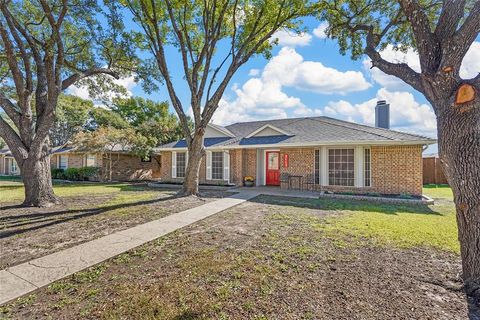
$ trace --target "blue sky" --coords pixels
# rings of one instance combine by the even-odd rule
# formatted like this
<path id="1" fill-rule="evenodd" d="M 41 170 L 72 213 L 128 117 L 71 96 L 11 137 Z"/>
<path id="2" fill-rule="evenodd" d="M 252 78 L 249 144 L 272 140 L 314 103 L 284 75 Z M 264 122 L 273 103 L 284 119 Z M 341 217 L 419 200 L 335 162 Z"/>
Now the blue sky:
<path id="1" fill-rule="evenodd" d="M 230 83 L 216 113 L 213 118 L 214 123 L 226 125 L 236 122 L 278 118 L 323 115 L 370 125 L 374 124 L 374 107 L 377 99 L 385 99 L 391 106 L 391 128 L 432 137 L 436 136 L 435 116 L 431 107 L 423 96 L 400 80 L 384 74 L 377 69 L 371 69 L 367 56 L 353 62 L 349 56 L 341 56 L 336 42 L 326 38 L 323 32 L 326 25 L 314 19 L 307 19 L 305 24 L 307 32 L 301 35 L 281 31 L 274 36 L 279 40 L 279 45 L 274 48 L 272 59 L 267 60 L 262 56 L 255 56 L 239 70 Z M 185 82 L 179 56 L 175 49 L 168 48 L 167 57 L 177 91 L 186 109 L 189 105 L 190 96 Z M 474 77 L 480 71 L 480 42 L 476 41 L 464 59 L 461 75 L 466 78 Z M 388 60 L 406 62 L 414 69 L 419 69 L 418 57 L 413 50 L 403 54 L 388 48 L 381 54 Z M 131 94 L 150 98 L 157 101 L 170 100 L 164 86 L 158 92 L 148 95 L 130 79 L 121 80 Z M 85 97 L 87 93 L 81 88 L 74 88 L 69 92 Z M 436 152 L 436 146 L 432 146 L 425 152 Z"/>

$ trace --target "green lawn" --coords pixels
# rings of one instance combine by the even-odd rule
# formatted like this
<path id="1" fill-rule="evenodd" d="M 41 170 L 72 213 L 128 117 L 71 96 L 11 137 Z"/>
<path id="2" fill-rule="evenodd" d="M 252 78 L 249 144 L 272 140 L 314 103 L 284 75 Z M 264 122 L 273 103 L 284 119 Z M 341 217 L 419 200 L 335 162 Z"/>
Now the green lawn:
<path id="1" fill-rule="evenodd" d="M 454 201 L 453 200 L 453 194 L 451 188 L 447 185 L 425 185 L 423 189 L 423 193 L 428 196 L 435 199 L 446 199 Z"/>
<path id="2" fill-rule="evenodd" d="M 445 186 L 424 188 L 424 193 L 436 199 L 436 204 L 431 206 L 417 205 L 404 205 L 386 204 L 362 201 L 315 199 L 308 200 L 303 199 L 274 198 L 270 200 L 260 200 L 275 204 L 281 204 L 285 206 L 284 212 L 279 215 L 289 216 L 291 210 L 300 215 L 304 212 L 298 207 L 316 208 L 322 210 L 337 211 L 340 215 L 333 215 L 321 220 L 311 218 L 310 214 L 305 217 L 311 226 L 323 231 L 329 236 L 346 243 L 354 243 L 360 238 L 367 238 L 379 245 L 391 245 L 402 248 L 423 247 L 431 247 L 450 252 L 459 253 L 459 243 L 457 239 L 457 227 L 451 189 Z"/>
<path id="3" fill-rule="evenodd" d="M 54 183 L 54 190 L 57 195 L 61 197 L 80 196 L 90 194 L 99 194 L 116 193 L 122 191 L 133 191 L 138 188 L 127 183 Z M 0 182 L 0 203 L 22 201 L 24 198 L 24 187 L 19 178 L 11 177 L 1 177 Z"/>
<path id="4" fill-rule="evenodd" d="M 333 234 L 337 233 L 371 238 L 379 244 L 393 245 L 404 248 L 408 248 L 421 246 L 431 247 L 452 252 L 459 254 L 460 250 L 457 234 L 457 228 L 452 190 L 447 186 L 429 186 L 424 188 L 424 194 L 436 199 L 436 204 L 428 207 L 422 206 L 389 206 L 397 210 L 383 210 L 375 204 L 371 204 L 367 210 L 347 210 L 347 214 L 339 218 L 330 218 L 325 228 Z"/>

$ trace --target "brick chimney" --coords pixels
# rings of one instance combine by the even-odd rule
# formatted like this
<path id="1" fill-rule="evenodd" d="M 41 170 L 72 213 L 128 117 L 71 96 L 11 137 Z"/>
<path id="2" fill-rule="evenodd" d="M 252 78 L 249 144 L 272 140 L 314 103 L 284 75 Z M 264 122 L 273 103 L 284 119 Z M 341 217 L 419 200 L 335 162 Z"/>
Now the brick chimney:
<path id="1" fill-rule="evenodd" d="M 390 128 L 390 115 L 389 104 L 387 104 L 385 100 L 378 100 L 375 109 L 375 127 L 383 128 L 388 129 Z"/>

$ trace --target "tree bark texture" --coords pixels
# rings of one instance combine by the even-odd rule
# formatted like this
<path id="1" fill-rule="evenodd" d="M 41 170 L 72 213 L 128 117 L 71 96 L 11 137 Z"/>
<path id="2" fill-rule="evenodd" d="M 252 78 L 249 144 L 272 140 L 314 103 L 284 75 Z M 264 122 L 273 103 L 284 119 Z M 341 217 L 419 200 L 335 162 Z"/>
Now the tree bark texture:
<path id="1" fill-rule="evenodd" d="M 50 159 L 47 146 L 45 146 L 39 154 L 29 154 L 28 158 L 20 162 L 19 164 L 25 188 L 25 199 L 23 203 L 24 206 L 49 207 L 59 203 L 60 201 L 54 193 L 52 185 Z"/>
<path id="2" fill-rule="evenodd" d="M 202 130 L 197 130 L 197 134 L 195 136 L 192 140 L 188 149 L 188 161 L 183 185 L 179 195 L 183 196 L 194 195 L 199 195 L 199 172 L 202 159 L 205 153 L 203 143 L 203 137 L 204 135 Z"/>
<path id="3" fill-rule="evenodd" d="M 473 104 L 458 106 L 452 103 L 445 103 L 437 107 L 438 135 L 440 158 L 449 183 L 453 191 L 455 204 L 462 261 L 464 288 L 468 304 L 469 318 L 473 320 L 480 320 L 480 102 L 478 98 Z"/>

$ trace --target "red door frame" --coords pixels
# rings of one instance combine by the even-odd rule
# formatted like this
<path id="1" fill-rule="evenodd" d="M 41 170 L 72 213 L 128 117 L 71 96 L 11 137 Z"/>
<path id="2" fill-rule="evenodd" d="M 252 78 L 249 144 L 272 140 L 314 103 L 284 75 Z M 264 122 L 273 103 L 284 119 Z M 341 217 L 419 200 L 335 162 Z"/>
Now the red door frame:
<path id="1" fill-rule="evenodd" d="M 279 186 L 280 184 L 280 152 L 278 151 L 266 151 L 265 162 L 265 183 L 266 185 L 275 186 Z M 278 168 L 276 169 L 269 169 L 268 164 L 269 154 L 271 153 L 276 153 L 278 156 Z M 270 172 L 272 174 L 269 174 L 269 170 Z"/>

